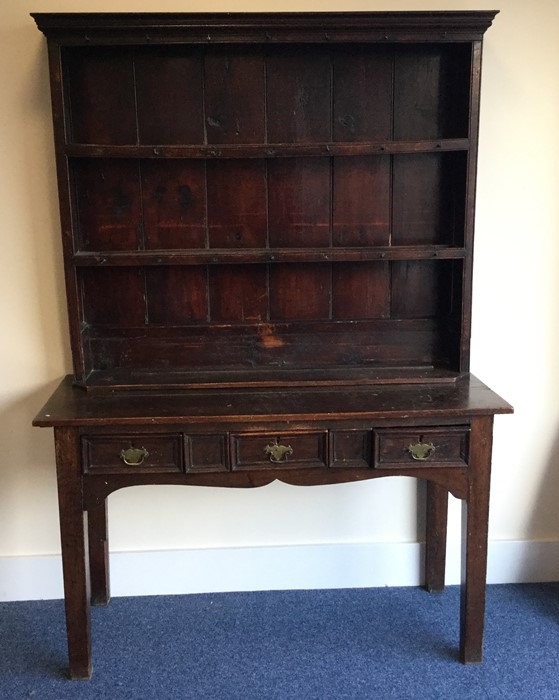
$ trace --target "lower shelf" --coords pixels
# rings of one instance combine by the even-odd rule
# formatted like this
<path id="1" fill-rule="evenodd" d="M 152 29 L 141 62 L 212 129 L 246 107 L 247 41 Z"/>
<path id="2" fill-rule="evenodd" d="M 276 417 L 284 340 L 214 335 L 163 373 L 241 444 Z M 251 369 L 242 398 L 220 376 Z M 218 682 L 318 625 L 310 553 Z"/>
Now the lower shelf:
<path id="1" fill-rule="evenodd" d="M 427 366 L 407 367 L 374 368 L 368 367 L 285 369 L 180 371 L 159 371 L 119 369 L 107 370 L 98 370 L 91 372 L 85 381 L 75 380 L 74 385 L 92 391 L 113 391 L 121 388 L 142 390 L 151 389 L 199 389 L 237 387 L 266 387 L 345 386 L 369 384 L 373 385 L 392 384 L 453 383 L 463 375 L 450 369 Z"/>

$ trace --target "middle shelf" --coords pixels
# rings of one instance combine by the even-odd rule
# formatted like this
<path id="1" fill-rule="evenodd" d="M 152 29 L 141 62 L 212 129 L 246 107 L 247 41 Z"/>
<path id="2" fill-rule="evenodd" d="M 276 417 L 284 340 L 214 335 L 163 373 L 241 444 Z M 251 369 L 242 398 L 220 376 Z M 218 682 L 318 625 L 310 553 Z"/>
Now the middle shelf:
<path id="1" fill-rule="evenodd" d="M 219 249 L 185 250 L 178 249 L 123 252 L 119 251 L 93 252 L 77 252 L 71 260 L 78 267 L 147 266 L 234 264 L 322 262 L 362 262 L 380 260 L 407 260 L 462 259 L 466 256 L 466 250 L 462 247 L 439 245 L 426 245 L 422 246 L 395 246 L 320 248 Z"/>

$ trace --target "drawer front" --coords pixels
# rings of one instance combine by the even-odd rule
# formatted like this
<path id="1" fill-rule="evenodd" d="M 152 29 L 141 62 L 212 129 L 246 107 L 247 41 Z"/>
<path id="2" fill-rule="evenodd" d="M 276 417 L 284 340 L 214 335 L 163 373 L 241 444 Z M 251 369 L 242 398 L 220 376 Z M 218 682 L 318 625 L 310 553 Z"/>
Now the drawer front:
<path id="1" fill-rule="evenodd" d="M 469 427 L 449 427 L 445 428 L 389 429 L 380 429 L 375 431 L 375 467 L 384 469 L 391 468 L 450 467 L 454 466 L 461 467 L 468 466 Z"/>
<path id="2" fill-rule="evenodd" d="M 93 474 L 116 473 L 183 472 L 183 462 L 182 436 L 178 434 L 152 435 L 126 435 L 99 435 L 82 437 L 82 455 L 84 472 Z"/>
<path id="3" fill-rule="evenodd" d="M 290 468 L 294 469 L 323 467 L 327 466 L 327 431 L 313 432 L 286 433 L 282 434 L 272 433 L 231 434 L 231 461 L 233 470 L 253 470 L 257 469 Z"/>

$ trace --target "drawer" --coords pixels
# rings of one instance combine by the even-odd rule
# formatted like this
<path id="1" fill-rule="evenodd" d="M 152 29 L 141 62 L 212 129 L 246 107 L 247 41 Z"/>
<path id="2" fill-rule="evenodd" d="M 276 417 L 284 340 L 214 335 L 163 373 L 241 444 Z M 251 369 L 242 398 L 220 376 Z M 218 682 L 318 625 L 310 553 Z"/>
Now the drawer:
<path id="1" fill-rule="evenodd" d="M 297 469 L 323 467 L 327 466 L 327 431 L 315 431 L 317 432 L 271 433 L 255 433 L 231 434 L 231 461 L 233 470 L 254 470 L 258 469 L 289 468 Z"/>
<path id="2" fill-rule="evenodd" d="M 116 473 L 183 472 L 183 462 L 182 435 L 177 433 L 160 435 L 99 435 L 82 437 L 82 456 L 84 472 L 93 474 Z"/>
<path id="3" fill-rule="evenodd" d="M 455 466 L 460 467 L 467 466 L 468 460 L 469 434 L 469 427 L 462 427 L 401 429 L 383 429 L 375 430 L 375 467 L 386 469 L 392 468 L 449 467 Z"/>

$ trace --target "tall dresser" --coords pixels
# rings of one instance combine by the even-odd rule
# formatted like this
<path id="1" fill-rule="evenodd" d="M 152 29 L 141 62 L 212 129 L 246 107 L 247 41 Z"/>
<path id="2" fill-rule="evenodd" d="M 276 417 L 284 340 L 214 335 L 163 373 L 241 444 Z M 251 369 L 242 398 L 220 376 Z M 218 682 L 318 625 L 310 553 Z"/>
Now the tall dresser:
<path id="1" fill-rule="evenodd" d="M 109 582 L 106 498 L 116 489 L 139 484 L 252 487 L 278 480 L 297 485 L 332 484 L 395 475 L 427 480 L 426 588 L 440 591 L 444 586 L 447 492 L 463 501 L 463 568 L 460 656 L 465 663 L 482 659 L 489 491 L 493 416 L 513 409 L 469 373 L 474 214 L 482 39 L 496 12 L 452 12 L 245 14 L 33 14 L 48 43 L 61 225 L 73 369 L 35 419 L 35 426 L 54 427 L 71 677 L 86 678 L 91 674 L 90 605 L 109 602 Z"/>

